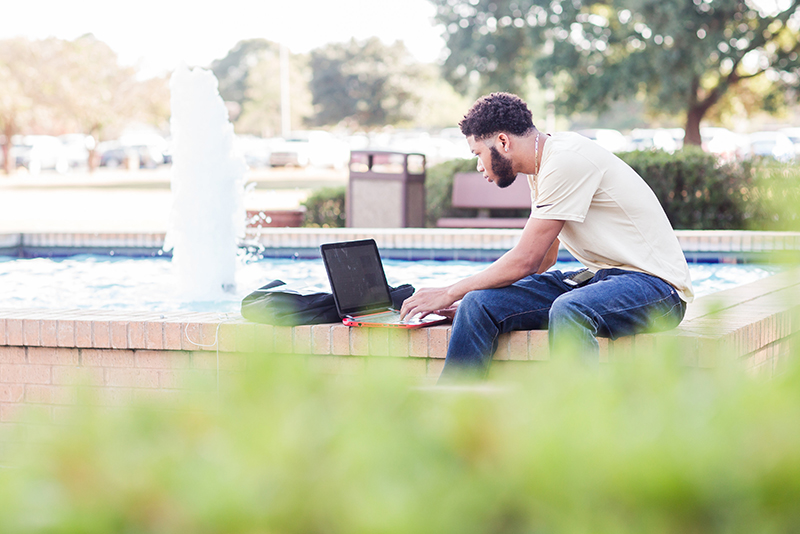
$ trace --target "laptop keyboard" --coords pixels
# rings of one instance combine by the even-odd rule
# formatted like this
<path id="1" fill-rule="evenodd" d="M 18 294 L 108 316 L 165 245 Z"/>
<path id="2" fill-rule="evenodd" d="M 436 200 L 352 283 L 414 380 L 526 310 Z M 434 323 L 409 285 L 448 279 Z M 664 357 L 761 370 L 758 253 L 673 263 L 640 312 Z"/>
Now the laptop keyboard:
<path id="1" fill-rule="evenodd" d="M 388 311 L 356 317 L 357 320 L 369 323 L 386 324 L 408 324 L 413 325 L 418 324 L 422 324 L 442 319 L 442 317 L 435 314 L 431 314 L 421 320 L 418 318 L 408 318 L 404 320 L 400 320 L 400 313 L 397 311 Z"/>
<path id="2" fill-rule="evenodd" d="M 408 322 L 406 321 L 401 321 L 399 312 L 393 311 L 384 312 L 363 316 L 359 318 L 362 320 L 366 320 L 370 322 L 387 324 L 391 323 L 395 323 Z"/>

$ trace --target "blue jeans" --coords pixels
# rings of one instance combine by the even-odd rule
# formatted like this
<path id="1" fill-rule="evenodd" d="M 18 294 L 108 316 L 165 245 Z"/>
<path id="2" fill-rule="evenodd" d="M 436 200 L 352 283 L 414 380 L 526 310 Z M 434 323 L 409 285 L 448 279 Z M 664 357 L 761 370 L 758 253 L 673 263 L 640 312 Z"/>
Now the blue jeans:
<path id="1" fill-rule="evenodd" d="M 555 354 L 566 346 L 576 348 L 584 361 L 595 365 L 599 360 L 599 347 L 596 337 L 616 338 L 638 333 L 672 329 L 684 318 L 686 306 L 672 286 L 659 278 L 647 274 L 619 269 L 605 269 L 597 272 L 587 285 L 573 289 L 562 281 L 572 273 L 553 271 L 527 277 L 505 288 L 472 291 L 463 298 L 455 316 L 445 365 L 440 378 L 441 383 L 464 377 L 485 377 L 497 347 L 499 335 L 516 330 L 548 329 L 550 351 Z"/>

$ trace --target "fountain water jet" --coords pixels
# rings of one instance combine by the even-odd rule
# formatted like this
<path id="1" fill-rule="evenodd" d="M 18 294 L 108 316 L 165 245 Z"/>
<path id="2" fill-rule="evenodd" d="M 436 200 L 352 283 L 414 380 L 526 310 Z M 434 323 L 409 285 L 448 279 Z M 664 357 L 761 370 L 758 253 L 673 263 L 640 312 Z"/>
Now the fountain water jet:
<path id="1" fill-rule="evenodd" d="M 244 175 L 247 167 L 242 156 L 235 153 L 233 128 L 223 101 L 218 92 L 218 81 L 211 71 L 199 68 L 189 69 L 184 64 L 175 69 L 170 81 L 171 97 L 171 131 L 173 142 L 173 159 L 171 185 L 173 204 L 164 249 L 173 251 L 173 260 L 178 279 L 178 290 L 181 296 L 193 300 L 215 300 L 234 288 L 237 263 L 237 243 L 245 232 L 245 213 L 243 205 Z"/>

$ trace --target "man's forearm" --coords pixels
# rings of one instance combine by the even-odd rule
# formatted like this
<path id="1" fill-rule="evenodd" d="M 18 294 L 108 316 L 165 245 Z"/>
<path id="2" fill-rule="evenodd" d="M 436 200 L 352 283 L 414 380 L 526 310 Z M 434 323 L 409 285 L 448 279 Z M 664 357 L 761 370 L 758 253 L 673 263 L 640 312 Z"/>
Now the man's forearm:
<path id="1" fill-rule="evenodd" d="M 560 221 L 529 220 L 517 245 L 502 256 L 483 271 L 455 283 L 447 288 L 447 294 L 452 298 L 454 302 L 464 297 L 469 291 L 505 287 L 529 275 L 545 271 L 553 265 L 557 258 L 559 241 L 556 237 L 564 223 Z"/>
<path id="2" fill-rule="evenodd" d="M 483 271 L 454 283 L 447 288 L 447 292 L 454 302 L 464 297 L 469 291 L 506 287 L 527 276 L 536 272 L 543 261 L 543 255 L 531 257 L 526 257 L 515 248 L 509 251 Z"/>
<path id="3" fill-rule="evenodd" d="M 559 239 L 554 239 L 553 243 L 547 253 L 545 254 L 544 259 L 536 272 L 540 274 L 546 271 L 552 267 L 556 263 L 558 256 L 558 251 L 560 243 Z"/>
<path id="4" fill-rule="evenodd" d="M 469 292 L 474 290 L 504 287 L 509 285 L 535 271 L 534 265 L 541 265 L 541 258 L 526 259 L 520 252 L 512 249 L 485 270 L 446 287 L 421 289 L 405 301 L 401 309 L 401 318 L 418 314 L 425 315 L 448 307 L 460 300 Z"/>
<path id="5" fill-rule="evenodd" d="M 447 307 L 460 300 L 468 293 L 475 290 L 505 287 L 531 274 L 538 272 L 543 268 L 549 268 L 546 262 L 553 261 L 553 244 L 563 226 L 563 221 L 531 219 L 527 222 L 517 245 L 483 271 L 446 287 L 432 288 L 423 288 L 407 299 L 401 309 L 401 317 L 418 314 L 424 315 Z"/>

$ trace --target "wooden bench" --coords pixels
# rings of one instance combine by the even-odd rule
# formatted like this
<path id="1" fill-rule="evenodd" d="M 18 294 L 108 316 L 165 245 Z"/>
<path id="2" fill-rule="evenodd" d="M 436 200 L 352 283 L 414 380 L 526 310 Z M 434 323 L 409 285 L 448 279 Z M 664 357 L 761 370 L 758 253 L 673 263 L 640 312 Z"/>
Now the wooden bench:
<path id="1" fill-rule="evenodd" d="M 489 182 L 478 171 L 470 173 L 459 173 L 454 176 L 451 206 L 455 208 L 478 209 L 478 217 L 464 217 L 442 218 L 437 221 L 437 226 L 445 228 L 523 228 L 528 218 L 517 218 L 491 217 L 491 209 L 531 209 L 531 194 L 526 175 L 520 174 L 511 186 L 502 189 Z"/>
<path id="2" fill-rule="evenodd" d="M 296 209 L 288 209 L 278 210 L 274 209 L 260 210 L 247 210 L 246 214 L 247 228 L 253 228 L 282 227 L 301 227 L 304 221 L 306 209 L 303 205 Z"/>

